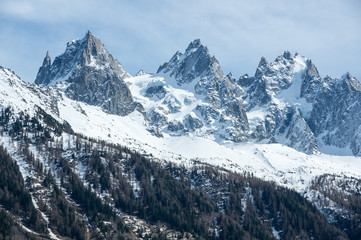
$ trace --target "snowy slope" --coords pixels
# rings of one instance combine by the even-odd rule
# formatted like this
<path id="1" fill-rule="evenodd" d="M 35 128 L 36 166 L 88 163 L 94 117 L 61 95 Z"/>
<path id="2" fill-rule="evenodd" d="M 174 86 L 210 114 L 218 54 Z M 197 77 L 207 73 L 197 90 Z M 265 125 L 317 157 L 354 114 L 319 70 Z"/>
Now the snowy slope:
<path id="1" fill-rule="evenodd" d="M 15 112 L 23 111 L 32 114 L 36 104 L 61 122 L 65 120 L 70 124 L 74 131 L 96 139 L 100 139 L 125 146 L 143 153 L 158 161 L 170 161 L 188 166 L 192 165 L 195 160 L 239 172 L 251 172 L 256 176 L 296 190 L 300 192 L 306 191 L 311 180 L 317 176 L 327 173 L 332 174 L 351 176 L 357 178 L 361 178 L 361 158 L 357 157 L 334 156 L 323 154 L 308 155 L 297 151 L 289 147 L 279 144 L 231 143 L 218 143 L 212 139 L 199 137 L 194 135 L 180 136 L 172 136 L 166 133 L 160 138 L 147 131 L 148 126 L 142 114 L 136 111 L 125 117 L 105 113 L 101 108 L 72 100 L 66 97 L 64 93 L 52 88 L 33 86 L 23 82 L 10 71 L 2 68 L 0 72 L 1 107 L 11 106 Z M 126 80 L 133 83 L 134 88 L 148 81 L 161 81 L 161 79 L 144 76 Z M 187 92 L 177 90 L 173 91 L 179 97 L 190 97 Z M 144 105 L 148 108 L 152 108 L 152 105 Z M 44 102 L 51 102 L 54 104 L 44 104 Z M 141 102 L 141 95 L 137 98 Z"/>
<path id="2" fill-rule="evenodd" d="M 108 53 L 101 41 L 88 32 L 83 39 L 68 42 L 66 51 L 51 62 L 48 52 L 39 71 L 35 83 L 40 84 L 54 85 L 72 99 L 100 107 L 108 113 L 125 116 L 136 110 L 142 113 L 146 121 L 146 130 L 158 137 L 170 136 L 189 136 L 204 137 L 220 143 L 233 142 L 280 143 L 305 153 L 311 154 L 320 152 L 343 155 L 361 155 L 361 119 L 361 84 L 348 73 L 340 79 L 326 78 L 322 79 L 312 61 L 298 54 L 293 55 L 287 51 L 270 63 L 262 57 L 254 77 L 243 76 L 237 81 L 231 74 L 225 75 L 216 57 L 211 55 L 207 47 L 198 39 L 191 42 L 183 53 L 177 51 L 169 61 L 161 65 L 155 75 L 141 72 L 134 77 L 130 76 L 119 62 Z"/>
<path id="3" fill-rule="evenodd" d="M 226 141 L 243 142 L 247 141 L 248 127 L 247 117 L 243 108 L 240 88 L 231 74 L 224 76 L 221 68 L 216 58 L 210 55 L 208 48 L 202 45 L 199 39 L 190 43 L 184 53 L 176 52 L 173 57 L 159 68 L 156 75 L 144 74 L 140 74 L 133 78 L 127 80 L 133 96 L 137 101 L 143 105 L 147 119 L 149 119 L 149 130 L 154 134 L 158 136 L 165 134 L 176 136 L 198 136 L 216 140 L 218 142 Z"/>
<path id="4" fill-rule="evenodd" d="M 252 133 L 252 139 L 259 142 L 267 140 L 287 145 L 298 150 L 309 154 L 318 152 L 318 148 L 315 137 L 308 125 L 307 121 L 313 109 L 313 105 L 305 90 L 309 80 L 308 78 L 310 70 L 314 67 L 310 60 L 297 54 L 293 56 L 287 50 L 283 55 L 276 58 L 275 61 L 268 63 L 263 57 L 260 62 L 254 77 L 243 76 L 239 79 L 239 83 L 245 91 L 243 98 L 247 105 L 247 114 L 250 124 Z"/>
<path id="5" fill-rule="evenodd" d="M 279 144 L 233 143 L 226 146 L 206 138 L 187 136 L 173 136 L 165 135 L 161 139 L 147 132 L 143 116 L 136 111 L 127 117 L 106 114 L 99 108 L 81 103 L 77 103 L 65 97 L 59 106 L 60 117 L 70 123 L 75 132 L 78 132 L 90 137 L 97 138 L 127 146 L 161 160 L 172 161 L 176 163 L 192 165 L 193 159 L 239 172 L 252 172 L 257 176 L 264 179 L 270 180 L 301 192 L 305 190 L 312 178 L 326 173 L 353 176 L 361 179 L 361 157 L 350 157 L 334 156 L 323 154 L 308 155 L 297 151 L 289 147 Z"/>

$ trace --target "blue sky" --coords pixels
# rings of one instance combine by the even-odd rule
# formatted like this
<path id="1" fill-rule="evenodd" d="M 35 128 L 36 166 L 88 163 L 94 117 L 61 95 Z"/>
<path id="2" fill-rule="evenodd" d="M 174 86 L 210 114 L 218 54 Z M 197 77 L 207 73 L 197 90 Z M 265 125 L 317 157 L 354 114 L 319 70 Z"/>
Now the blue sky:
<path id="1" fill-rule="evenodd" d="M 338 78 L 348 71 L 361 81 L 361 0 L 320 0 L 286 1 L 256 0 L 252 1 L 232 0 L 215 1 L 209 0 L 167 0 L 137 0 L 129 1 L 105 0 L 101 1 L 83 0 L 0 0 L 0 65 L 13 69 L 24 81 L 33 82 L 47 50 L 49 50 L 52 60 L 64 51 L 67 42 L 84 36 L 88 29 L 102 41 L 109 52 L 123 64 L 127 71 L 134 75 L 139 69 L 154 73 L 162 63 L 169 60 L 177 50 L 183 51 L 192 40 L 200 38 L 203 44 L 208 46 L 211 54 L 215 55 L 225 73 L 231 72 L 237 78 L 245 73 L 253 76 L 262 55 L 270 62 L 287 50 L 298 53 L 312 59 L 322 76 L 330 75 Z"/>

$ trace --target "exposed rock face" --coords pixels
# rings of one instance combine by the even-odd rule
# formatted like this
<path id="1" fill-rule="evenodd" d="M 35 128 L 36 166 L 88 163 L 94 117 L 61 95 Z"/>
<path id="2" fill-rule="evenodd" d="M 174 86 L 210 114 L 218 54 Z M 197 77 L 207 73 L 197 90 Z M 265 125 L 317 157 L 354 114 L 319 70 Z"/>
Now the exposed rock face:
<path id="1" fill-rule="evenodd" d="M 313 133 L 307 123 L 307 117 L 309 117 L 312 109 L 312 101 L 320 78 L 316 68 L 308 59 L 298 56 L 292 56 L 290 52 L 286 51 L 283 55 L 276 58 L 275 61 L 269 63 L 262 57 L 254 77 L 243 76 L 239 79 L 238 83 L 245 91 L 243 98 L 247 104 L 247 112 L 250 121 L 252 136 L 255 140 L 267 140 L 271 142 L 276 141 L 294 148 L 302 152 L 311 153 L 318 151 L 318 147 Z"/>
<path id="2" fill-rule="evenodd" d="M 301 87 L 301 92 L 300 97 L 305 98 L 306 98 L 308 102 L 313 102 L 318 99 L 316 99 L 316 98 L 322 87 L 323 83 L 321 76 L 320 76 L 316 67 L 311 61 L 312 60 L 307 60 L 306 62 L 306 66 L 307 66 L 303 76 L 303 79 Z"/>
<path id="3" fill-rule="evenodd" d="M 133 80 L 127 82 L 123 80 L 130 77 L 121 64 L 108 53 L 101 42 L 88 32 L 83 39 L 69 42 L 65 51 L 52 62 L 48 51 L 34 83 L 56 86 L 64 91 L 70 98 L 101 107 L 107 112 L 124 116 L 137 109 L 145 113 L 149 131 L 160 137 L 164 133 L 178 136 L 192 134 L 213 139 L 220 142 L 225 141 L 241 142 L 246 141 L 279 142 L 306 153 L 322 151 L 335 147 L 349 154 L 361 155 L 361 84 L 349 74 L 345 74 L 340 80 L 329 77 L 322 78 L 312 61 L 297 54 L 293 55 L 287 51 L 270 63 L 262 57 L 254 76 L 245 75 L 236 80 L 229 74 L 225 76 L 216 57 L 210 55 L 208 49 L 197 39 L 190 43 L 183 54 L 177 51 L 171 59 L 159 67 L 156 76 L 140 70 L 134 79 L 142 79 L 143 84 L 137 98 L 141 103 L 136 103 L 128 86 Z"/>
<path id="4" fill-rule="evenodd" d="M 216 58 L 210 55 L 207 47 L 203 46 L 198 38 L 191 42 L 184 53 L 177 52 L 170 60 L 162 65 L 157 71 L 158 75 L 164 76 L 166 82 L 171 82 L 175 80 L 174 86 L 192 92 L 198 101 L 193 113 L 193 118 L 188 115 L 175 126 L 181 124 L 187 127 L 174 127 L 174 121 L 168 130 L 172 132 L 179 132 L 180 130 L 193 131 L 204 126 L 208 128 L 207 132 L 215 135 L 221 140 L 246 141 L 249 128 L 246 114 L 242 105 L 242 98 L 241 100 L 242 89 L 237 85 L 235 80 L 231 74 L 224 76 L 223 72 Z M 169 111 L 174 113 L 174 107 Z M 160 93 L 163 90 L 159 89 Z"/>
<path id="5" fill-rule="evenodd" d="M 327 145 L 334 146 L 341 148 L 349 148 L 355 156 L 356 155 L 361 156 L 361 143 L 360 139 L 361 135 L 361 84 L 353 77 L 348 73 L 341 77 L 341 79 L 334 79 L 330 77 L 325 77 L 315 100 L 314 105 L 309 122 L 310 127 L 318 139 L 319 144 L 323 146 Z"/>
<path id="6" fill-rule="evenodd" d="M 39 69 L 35 82 L 37 84 L 48 84 L 50 79 L 50 77 L 51 59 L 49 53 L 49 51 L 47 51 L 46 56 L 43 61 L 43 63 L 41 67 Z"/>
<path id="7" fill-rule="evenodd" d="M 107 112 L 124 116 L 133 111 L 137 105 L 133 100 L 132 95 L 123 79 L 130 76 L 125 70 L 121 64 L 108 53 L 101 41 L 96 38 L 88 31 L 86 35 L 83 39 L 69 42 L 65 52 L 56 58 L 52 64 L 48 53 L 44 60 L 43 65 L 39 70 L 35 83 L 37 84 L 56 85 L 61 88 L 65 88 L 66 93 L 71 99 L 82 101 L 92 105 L 100 106 Z"/>
<path id="8" fill-rule="evenodd" d="M 276 141 L 287 145 L 303 152 L 310 153 L 317 152 L 320 147 L 323 151 L 330 147 L 343 148 L 345 152 L 349 152 L 355 155 L 361 155 L 361 144 L 360 140 L 361 134 L 361 84 L 349 74 L 345 74 L 340 80 L 329 77 L 322 79 L 316 67 L 310 60 L 298 55 L 292 56 L 288 51 L 278 57 L 273 62 L 269 63 L 262 57 L 254 77 L 244 75 L 238 80 L 238 84 L 245 90 L 243 98 L 247 104 L 247 113 L 251 128 L 251 138 L 259 141 L 263 140 Z"/>
<path id="9" fill-rule="evenodd" d="M 197 39 L 190 43 L 186 50 L 184 54 L 177 51 L 174 55 L 170 60 L 171 61 L 165 63 L 158 69 L 157 73 L 163 72 L 164 73 L 170 73 L 170 77 L 171 76 L 175 78 L 179 86 L 189 83 L 193 82 L 197 78 L 207 78 L 207 80 L 218 79 L 223 79 L 223 72 L 217 60 L 214 56 L 210 56 L 208 48 L 202 45 L 199 39 Z"/>

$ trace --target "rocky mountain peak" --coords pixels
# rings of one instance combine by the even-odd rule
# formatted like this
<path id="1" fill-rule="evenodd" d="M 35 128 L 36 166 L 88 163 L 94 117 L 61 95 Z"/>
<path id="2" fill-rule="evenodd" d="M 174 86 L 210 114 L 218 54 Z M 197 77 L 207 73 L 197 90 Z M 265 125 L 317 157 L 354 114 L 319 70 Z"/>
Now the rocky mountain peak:
<path id="1" fill-rule="evenodd" d="M 268 65 L 268 63 L 265 57 L 262 56 L 258 65 L 258 68 L 260 68 L 264 67 Z"/>
<path id="2" fill-rule="evenodd" d="M 350 80 L 354 77 L 348 72 L 341 77 L 345 79 L 350 79 Z"/>
<path id="3" fill-rule="evenodd" d="M 101 58 L 101 60 L 104 60 L 107 56 L 104 55 L 109 55 L 105 49 L 103 44 L 100 40 L 93 36 L 91 32 L 89 30 L 86 34 L 86 35 L 82 41 L 84 42 L 84 49 L 82 49 L 83 53 L 82 56 L 85 62 L 85 64 L 91 64 L 92 60 L 91 56 L 96 59 L 97 58 Z"/>
<path id="4" fill-rule="evenodd" d="M 324 81 L 322 79 L 316 67 L 309 58 L 306 61 L 306 67 L 303 75 L 302 78 L 301 92 L 300 96 L 306 98 L 308 102 L 312 102 L 314 101 L 317 94 L 317 92 L 319 92 L 322 87 Z"/>
<path id="5" fill-rule="evenodd" d="M 123 79 L 130 76 L 123 67 L 105 48 L 102 42 L 98 39 L 88 30 L 83 39 L 78 39 L 67 43 L 66 49 L 64 53 L 56 57 L 52 65 L 47 53 L 42 66 L 40 68 L 35 83 L 38 84 L 55 85 L 62 82 L 66 82 L 66 90 L 63 89 L 70 98 L 88 103 L 92 105 L 99 105 L 105 110 L 110 113 L 121 115 L 125 115 L 131 112 L 136 108 L 131 94 Z"/>
<path id="6" fill-rule="evenodd" d="M 217 59 L 209 54 L 208 48 L 201 44 L 201 40 L 197 39 L 190 43 L 184 53 L 177 51 L 169 61 L 165 63 L 158 69 L 157 73 L 169 74 L 170 76 L 175 78 L 179 86 L 190 83 L 194 80 L 198 78 L 203 79 L 223 78 L 223 72 L 219 64 Z"/>
<path id="7" fill-rule="evenodd" d="M 36 78 L 35 81 L 36 84 L 48 84 L 49 82 L 50 69 L 51 65 L 51 60 L 50 55 L 48 50 L 44 59 L 41 67 L 40 67 Z"/>
<path id="8" fill-rule="evenodd" d="M 349 82 L 358 81 L 348 72 L 346 73 L 343 75 L 342 75 L 340 80 Z"/>
<path id="9" fill-rule="evenodd" d="M 259 76 L 263 74 L 261 73 L 264 72 L 268 65 L 268 63 L 265 57 L 262 56 L 259 63 L 257 68 L 256 71 L 255 76 Z"/>
<path id="10" fill-rule="evenodd" d="M 88 37 L 93 37 L 92 33 L 91 33 L 89 29 L 86 34 L 86 37 L 90 38 Z"/>
<path id="11" fill-rule="evenodd" d="M 173 105 L 178 104 L 178 109 L 182 108 L 182 100 L 177 100 L 172 104 L 168 104 L 170 98 L 176 99 L 180 96 L 171 96 L 171 91 L 168 92 L 164 86 L 152 87 L 146 90 L 148 96 L 152 97 L 157 96 L 157 102 L 161 97 L 168 106 L 158 106 L 154 109 L 151 109 L 148 114 L 157 128 L 160 132 L 165 131 L 169 134 L 175 135 L 191 133 L 201 136 L 206 136 L 213 135 L 219 141 L 229 140 L 238 142 L 247 140 L 247 134 L 249 129 L 247 117 L 243 108 L 241 97 L 242 91 L 231 74 L 224 76 L 223 72 L 216 58 L 210 55 L 208 48 L 202 44 L 200 40 L 196 39 L 190 43 L 183 53 L 177 51 L 170 60 L 162 65 L 158 70 L 157 74 L 173 87 L 188 91 L 193 96 L 185 101 L 187 111 L 193 106 L 191 113 L 186 115 L 183 119 L 174 120 L 174 116 L 169 118 L 168 112 L 172 114 L 178 111 Z M 193 102 L 198 104 L 191 104 L 190 98 Z"/>
<path id="12" fill-rule="evenodd" d="M 64 55 L 69 55 L 74 65 L 94 65 L 92 66 L 98 65 L 100 66 L 106 64 L 107 61 L 114 62 L 116 61 L 109 53 L 105 48 L 102 42 L 98 39 L 89 31 L 88 31 L 82 39 L 78 39 L 67 43 L 67 48 Z"/>
<path id="13" fill-rule="evenodd" d="M 283 57 L 286 59 L 290 60 L 294 58 L 293 57 L 292 54 L 288 51 L 284 51 Z"/>
<path id="14" fill-rule="evenodd" d="M 246 103 L 252 133 L 257 140 L 272 139 L 306 153 L 311 153 L 319 151 L 326 151 L 331 146 L 356 155 L 360 154 L 361 145 L 359 140 L 361 135 L 360 121 L 361 117 L 361 107 L 359 103 L 361 98 L 361 84 L 348 73 L 337 79 L 328 76 L 322 80 L 317 68 L 311 60 L 297 54 L 292 56 L 290 52 L 286 51 L 272 62 L 269 63 L 262 57 L 254 77 L 242 76 L 237 83 L 243 88 L 245 93 L 242 97 Z M 253 117 L 261 112 L 261 117 Z"/>
<path id="15" fill-rule="evenodd" d="M 356 91 L 361 92 L 361 83 L 354 77 L 348 72 L 342 76 L 340 80 L 341 83 L 347 86 L 349 92 L 351 92 Z"/>
<path id="16" fill-rule="evenodd" d="M 186 50 L 187 51 L 185 52 L 190 51 L 193 49 L 197 49 L 202 46 L 203 46 L 201 43 L 200 39 L 195 39 L 195 40 L 191 42 L 188 46 Z"/>
<path id="17" fill-rule="evenodd" d="M 135 76 L 142 76 L 147 74 L 147 72 L 146 72 L 142 69 L 140 69 L 136 74 Z"/>
<path id="18" fill-rule="evenodd" d="M 43 62 L 43 66 L 50 65 L 51 65 L 51 58 L 48 50 L 46 53 L 46 57 L 45 57 Z"/>
<path id="19" fill-rule="evenodd" d="M 319 73 L 316 67 L 309 58 L 306 63 L 307 63 L 307 73 L 308 75 L 312 75 L 315 76 L 320 77 Z"/>

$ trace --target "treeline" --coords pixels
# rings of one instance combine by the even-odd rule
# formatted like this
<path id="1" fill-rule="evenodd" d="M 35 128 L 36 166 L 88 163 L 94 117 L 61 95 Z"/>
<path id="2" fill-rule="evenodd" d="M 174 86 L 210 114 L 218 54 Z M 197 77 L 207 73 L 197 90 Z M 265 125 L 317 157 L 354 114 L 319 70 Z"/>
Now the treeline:
<path id="1" fill-rule="evenodd" d="M 55 234 L 73 239 L 111 239 L 120 237 L 128 239 L 127 229 L 120 219 L 115 216 L 114 212 L 109 205 L 102 202 L 91 189 L 84 186 L 78 177 L 73 171 L 69 165 L 69 159 L 62 158 L 63 146 L 56 138 L 61 138 L 62 132 L 72 133 L 70 126 L 65 123 L 60 125 L 56 120 L 39 108 L 35 117 L 30 117 L 26 114 L 21 113 L 15 117 L 10 108 L 2 109 L 0 117 L 0 131 L 2 135 L 6 134 L 10 137 L 12 142 L 17 142 L 18 149 L 18 153 L 23 156 L 26 162 L 41 181 L 42 188 L 51 191 L 51 197 L 47 196 L 47 203 L 40 199 L 38 199 L 39 210 L 45 213 L 49 220 L 49 226 Z M 30 194 L 26 188 L 20 172 L 15 161 L 8 156 L 5 149 L 0 146 L 0 203 L 7 209 L 13 211 L 20 209 L 22 214 L 28 214 L 26 222 L 27 227 L 38 232 L 47 233 L 46 225 L 39 213 L 32 204 Z M 43 154 L 48 156 L 48 165 L 57 166 L 56 172 L 61 176 L 62 180 L 60 186 L 58 186 L 51 172 L 45 168 L 41 162 L 33 156 L 29 149 L 30 145 L 35 145 L 38 151 L 45 151 Z M 71 198 L 67 200 L 65 194 L 61 188 L 65 189 L 67 194 L 70 194 Z M 88 233 L 87 224 L 91 223 L 90 233 Z M 113 225 L 105 225 L 104 221 L 110 221 Z M 83 214 L 87 216 L 86 222 L 83 218 Z"/>
<path id="2" fill-rule="evenodd" d="M 23 222 L 29 227 L 33 229 L 38 232 L 46 232 L 46 224 L 42 221 L 40 216 L 38 212 L 35 208 L 32 202 L 31 197 L 28 191 L 25 187 L 23 179 L 18 166 L 11 158 L 3 147 L 4 146 L 0 146 L 0 203 L 3 207 L 16 215 L 21 217 L 26 220 Z"/>
<path id="3" fill-rule="evenodd" d="M 345 179 L 344 182 L 339 183 L 337 178 L 343 178 L 340 176 L 338 176 L 327 174 L 320 176 L 312 182 L 311 190 L 312 189 L 320 193 L 324 197 L 316 199 L 320 205 L 333 216 L 335 223 L 340 229 L 344 229 L 350 239 L 355 240 L 361 239 L 361 191 L 360 193 L 361 185 L 361 180 L 353 178 Z M 343 211 L 339 214 L 333 210 L 335 205 Z M 355 189 L 352 189 L 351 186 L 355 186 Z"/>
<path id="4" fill-rule="evenodd" d="M 5 240 L 19 239 L 38 240 L 43 240 L 44 238 L 35 234 L 27 232 L 14 221 L 11 215 L 5 212 L 4 210 L 0 209 L 0 239 Z"/>
<path id="5" fill-rule="evenodd" d="M 197 239 L 275 239 L 274 233 L 277 232 L 281 239 L 348 239 L 345 234 L 330 224 L 320 212 L 299 194 L 289 189 L 278 187 L 247 174 L 237 174 L 225 170 L 199 164 L 191 169 L 169 163 L 165 165 L 150 160 L 144 156 L 124 147 L 88 138 L 74 133 L 66 123 L 61 124 L 40 109 L 33 119 L 23 113 L 14 119 L 10 109 L 2 112 L 0 120 L 2 134 L 9 134 L 13 141 L 18 141 L 19 151 L 27 156 L 27 160 L 43 178 L 42 187 L 50 189 L 52 194 L 49 200 L 52 209 L 47 209 L 46 204 L 40 206 L 41 210 L 49 215 L 49 227 L 61 235 L 72 239 L 134 239 L 135 236 L 115 212 L 121 212 L 137 216 L 151 225 L 160 225 L 165 223 L 169 228 L 178 232 L 178 237 L 192 236 Z M 29 145 L 34 145 L 47 156 L 48 165 L 55 166 L 53 174 L 45 169 L 29 152 Z M 143 238 L 165 239 L 167 235 L 159 230 L 145 235 L 138 229 L 137 235 Z M 65 144 L 61 137 L 64 131 L 71 135 Z M 353 204 L 355 213 L 360 213 L 358 205 Z M 76 170 L 80 165 L 84 172 L 80 173 Z M 26 200 L 22 205 L 22 209 L 26 207 Z M 15 203 L 22 200 L 14 198 Z M 19 177 L 15 177 L 15 181 L 20 181 Z M 356 239 L 351 234 L 349 238 Z M 355 222 L 354 228 L 358 229 Z M 6 163 L 2 163 L 6 169 Z M 21 177 L 20 172 L 16 173 Z"/>
<path id="6" fill-rule="evenodd" d="M 197 167 L 191 170 L 171 164 L 165 166 L 148 160 L 141 155 L 119 146 L 111 146 L 112 151 L 106 152 L 94 150 L 87 157 L 89 182 L 94 182 L 95 175 L 99 175 L 98 179 L 99 185 L 94 184 L 93 187 L 103 190 L 109 190 L 115 202 L 115 206 L 125 212 L 136 215 L 151 222 L 164 222 L 168 224 L 174 229 L 181 232 L 188 232 L 203 239 L 211 239 L 215 238 L 226 239 L 254 238 L 261 239 L 274 239 L 273 231 L 277 231 L 283 239 L 309 238 L 322 239 L 346 239 L 346 235 L 327 222 L 324 216 L 298 193 L 288 189 L 277 187 L 273 184 L 258 179 L 248 174 L 242 175 L 218 170 L 213 167 Z M 212 194 L 218 191 L 223 191 L 227 198 L 222 200 Z M 135 181 L 140 190 L 136 196 L 134 187 L 129 183 Z M 118 179 L 117 184 L 112 183 L 109 179 Z M 219 232 L 212 231 L 212 228 L 218 228 Z M 124 160 L 120 161 L 125 156 L 129 156 Z M 101 179 L 106 179 L 104 183 Z M 245 194 L 249 191 L 249 196 Z M 209 189 L 213 190 L 210 194 Z"/>

